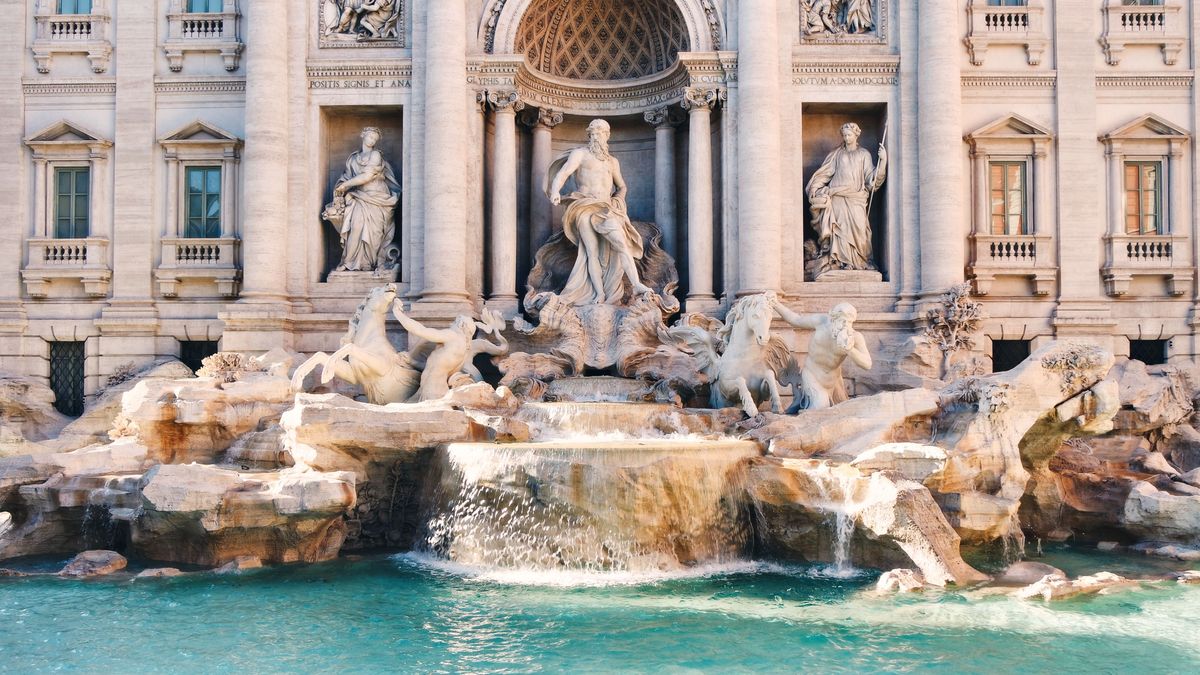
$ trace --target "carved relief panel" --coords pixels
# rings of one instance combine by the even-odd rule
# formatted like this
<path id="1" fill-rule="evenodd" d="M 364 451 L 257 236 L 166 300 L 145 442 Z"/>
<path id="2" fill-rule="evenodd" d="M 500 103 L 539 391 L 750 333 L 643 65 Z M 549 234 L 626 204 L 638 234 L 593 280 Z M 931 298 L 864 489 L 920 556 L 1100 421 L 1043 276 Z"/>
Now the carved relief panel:
<path id="1" fill-rule="evenodd" d="M 802 43 L 881 43 L 886 41 L 888 0 L 799 0 Z"/>
<path id="2" fill-rule="evenodd" d="M 326 48 L 385 46 L 407 47 L 405 38 L 406 6 L 405 0 L 317 0 L 319 9 L 318 14 L 319 47 Z"/>

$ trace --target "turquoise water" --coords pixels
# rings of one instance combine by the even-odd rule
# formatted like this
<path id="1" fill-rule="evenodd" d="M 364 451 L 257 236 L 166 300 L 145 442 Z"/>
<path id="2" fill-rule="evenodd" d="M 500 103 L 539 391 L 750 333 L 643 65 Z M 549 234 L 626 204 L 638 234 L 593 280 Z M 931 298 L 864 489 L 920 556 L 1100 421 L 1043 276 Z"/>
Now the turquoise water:
<path id="1" fill-rule="evenodd" d="M 0 671 L 153 672 L 617 672 L 924 672 L 1127 672 L 1194 672 L 1200 652 L 1200 588 L 1163 584 L 1129 593 L 1051 605 L 969 593 L 942 592 L 899 598 L 873 595 L 874 573 L 838 580 L 811 568 L 748 564 L 686 578 L 653 580 L 605 579 L 543 576 L 468 576 L 404 556 L 342 560 L 327 565 L 281 567 L 234 576 L 196 575 L 174 579 L 68 581 L 50 577 L 0 579 Z M 1143 564 L 1058 551 L 1045 560 L 1079 570 L 1090 561 L 1131 568 Z M 513 583 L 534 580 L 558 585 Z"/>

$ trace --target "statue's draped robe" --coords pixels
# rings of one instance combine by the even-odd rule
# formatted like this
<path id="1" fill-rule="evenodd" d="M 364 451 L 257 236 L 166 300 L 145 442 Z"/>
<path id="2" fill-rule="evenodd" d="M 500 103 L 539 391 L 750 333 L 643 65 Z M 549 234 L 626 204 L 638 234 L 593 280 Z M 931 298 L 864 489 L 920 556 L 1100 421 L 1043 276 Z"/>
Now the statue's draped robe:
<path id="1" fill-rule="evenodd" d="M 815 174 L 810 178 L 806 191 L 810 198 L 828 196 L 828 206 L 821 210 L 814 209 L 814 223 L 823 257 L 822 270 L 841 269 L 863 270 L 872 269 L 872 239 L 867 207 L 872 192 L 879 189 L 884 181 L 885 175 L 877 171 L 870 153 L 861 147 L 848 151 L 843 145 L 830 153 Z"/>
<path id="2" fill-rule="evenodd" d="M 382 174 L 368 183 L 351 189 L 345 194 L 346 206 L 340 231 L 344 251 L 339 268 L 350 271 L 375 271 L 386 261 L 382 259 L 388 247 L 393 243 L 395 232 L 394 212 L 399 199 L 400 187 L 389 164 L 384 160 Z M 351 180 L 368 169 L 368 155 L 358 150 L 347 159 L 345 171 L 339 179 L 338 184 Z"/>
<path id="3" fill-rule="evenodd" d="M 873 9 L 872 4 L 870 0 L 850 0 L 847 6 L 846 19 L 846 27 L 849 32 L 854 33 L 861 33 L 869 31 L 874 28 Z"/>
<path id="4" fill-rule="evenodd" d="M 592 304 L 619 304 L 624 294 L 625 275 L 611 241 L 614 237 L 630 254 L 634 260 L 641 260 L 643 253 L 643 239 L 628 217 L 625 200 L 614 196 L 607 199 L 601 199 L 574 192 L 562 198 L 567 207 L 563 219 L 564 235 L 578 248 L 575 262 L 564 288 L 557 294 L 562 301 L 577 306 Z M 590 227 L 596 233 L 598 241 L 597 258 L 602 271 L 603 290 L 598 294 L 588 278 L 586 253 L 579 240 L 579 230 Z M 555 176 L 566 162 L 570 153 L 566 153 L 553 162 L 546 177 Z"/>

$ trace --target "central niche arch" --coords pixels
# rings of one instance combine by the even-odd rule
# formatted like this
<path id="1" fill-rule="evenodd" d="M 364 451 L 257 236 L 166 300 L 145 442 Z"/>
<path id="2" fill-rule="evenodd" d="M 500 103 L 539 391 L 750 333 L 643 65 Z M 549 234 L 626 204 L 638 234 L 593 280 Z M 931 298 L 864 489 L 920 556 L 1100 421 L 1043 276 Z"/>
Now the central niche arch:
<path id="1" fill-rule="evenodd" d="M 528 67 L 542 74 L 570 80 L 608 81 L 640 79 L 665 71 L 678 60 L 678 52 L 690 50 L 688 27 L 674 0 L 644 0 L 640 2 L 625 0 L 533 0 L 522 16 L 516 35 L 514 52 L 524 55 Z"/>

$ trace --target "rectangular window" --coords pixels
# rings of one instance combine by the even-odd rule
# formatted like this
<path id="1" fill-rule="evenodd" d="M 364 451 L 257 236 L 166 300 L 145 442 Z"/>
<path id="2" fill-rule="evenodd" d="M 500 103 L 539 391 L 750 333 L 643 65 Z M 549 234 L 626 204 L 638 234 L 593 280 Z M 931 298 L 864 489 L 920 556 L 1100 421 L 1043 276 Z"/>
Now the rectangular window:
<path id="1" fill-rule="evenodd" d="M 1151 161 L 1125 161 L 1124 174 L 1125 206 L 1125 233 L 1131 235 L 1146 235 L 1165 234 L 1162 216 L 1162 181 L 1161 162 Z"/>
<path id="2" fill-rule="evenodd" d="M 1122 4 L 1126 6 L 1160 6 L 1163 4 L 1163 0 L 1123 0 Z"/>
<path id="3" fill-rule="evenodd" d="M 1027 0 L 988 0 L 988 6 L 1004 6 L 1008 7 L 1019 6 L 1023 7 L 1027 5 Z"/>
<path id="4" fill-rule="evenodd" d="M 219 341 L 190 341 L 180 340 L 180 361 L 195 372 L 202 367 L 204 359 L 218 353 Z"/>
<path id="5" fill-rule="evenodd" d="M 50 342 L 50 386 L 55 395 L 54 407 L 64 415 L 77 416 L 82 414 L 84 406 L 84 387 L 85 343 L 81 341 Z"/>
<path id="6" fill-rule="evenodd" d="M 221 236 L 221 167 L 186 167 L 186 238 L 215 238 Z"/>
<path id="7" fill-rule="evenodd" d="M 86 167 L 66 167 L 55 169 L 55 217 L 55 238 L 85 238 L 89 236 L 90 218 L 90 169 Z"/>
<path id="8" fill-rule="evenodd" d="M 90 14 L 92 10 L 92 0 L 57 0 L 57 14 Z"/>
<path id="9" fill-rule="evenodd" d="M 1130 339 L 1130 359 L 1141 361 L 1147 365 L 1158 365 L 1167 363 L 1168 349 L 1169 340 L 1162 339 L 1158 340 L 1140 340 Z"/>
<path id="10" fill-rule="evenodd" d="M 187 5 L 187 12 L 192 13 L 219 13 L 223 11 L 223 4 L 224 0 L 188 0 Z"/>
<path id="11" fill-rule="evenodd" d="M 1013 369 L 1029 358 L 1031 351 L 1031 340 L 997 340 L 993 339 L 992 344 L 992 369 L 994 373 L 1006 372 Z"/>
<path id="12" fill-rule="evenodd" d="M 989 162 L 989 181 L 991 233 L 995 235 L 1014 235 L 1027 234 L 1026 200 L 1026 164 L 1020 161 L 1010 162 Z"/>

